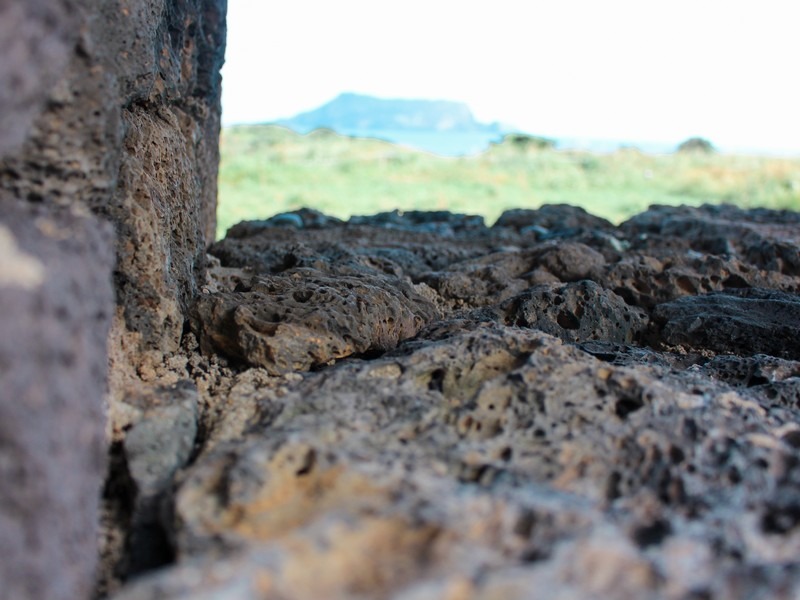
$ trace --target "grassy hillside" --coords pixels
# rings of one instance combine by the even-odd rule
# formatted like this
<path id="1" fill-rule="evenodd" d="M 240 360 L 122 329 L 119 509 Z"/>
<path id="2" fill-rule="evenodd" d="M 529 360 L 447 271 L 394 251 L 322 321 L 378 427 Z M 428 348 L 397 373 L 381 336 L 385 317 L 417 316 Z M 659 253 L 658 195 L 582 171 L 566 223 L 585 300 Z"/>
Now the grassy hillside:
<path id="1" fill-rule="evenodd" d="M 223 236 L 227 228 L 241 220 L 262 218 L 302 207 L 311 207 L 340 218 L 395 209 L 449 210 L 484 215 L 489 224 L 508 208 L 534 208 L 545 203 L 568 203 L 584 207 L 590 212 L 618 222 L 656 203 L 693 204 L 728 202 L 747 207 L 760 206 L 800 210 L 800 158 L 789 159 L 694 153 L 647 155 L 632 149 L 604 155 L 539 148 L 534 144 L 505 142 L 476 157 L 442 158 L 375 140 L 353 139 L 322 130 L 303 136 L 283 128 L 270 126 L 250 126 L 224 129 L 221 140 L 222 159 L 219 184 L 218 237 Z"/>

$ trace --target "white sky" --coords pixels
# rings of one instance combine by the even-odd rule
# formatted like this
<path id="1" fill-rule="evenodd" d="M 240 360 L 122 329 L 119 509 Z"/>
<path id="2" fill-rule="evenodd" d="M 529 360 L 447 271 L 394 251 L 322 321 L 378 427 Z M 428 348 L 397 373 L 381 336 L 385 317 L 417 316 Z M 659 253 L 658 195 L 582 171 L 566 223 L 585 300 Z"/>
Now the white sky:
<path id="1" fill-rule="evenodd" d="M 721 148 L 762 149 L 800 154 L 800 0 L 490 0 L 405 0 L 398 2 L 371 0 L 229 0 L 227 57 L 223 73 L 223 120 L 225 124 L 274 120 L 318 107 L 345 90 L 391 98 L 447 99 L 467 102 L 479 120 L 509 123 L 531 133 L 561 137 L 676 142 L 695 135 L 705 136 Z"/>

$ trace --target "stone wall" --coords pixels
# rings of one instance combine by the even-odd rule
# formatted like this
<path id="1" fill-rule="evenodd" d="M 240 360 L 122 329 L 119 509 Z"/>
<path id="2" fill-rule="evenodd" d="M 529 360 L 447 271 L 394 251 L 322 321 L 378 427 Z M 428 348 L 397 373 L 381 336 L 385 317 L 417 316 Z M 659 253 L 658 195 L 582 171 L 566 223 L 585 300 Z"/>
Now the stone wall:
<path id="1" fill-rule="evenodd" d="M 96 214 L 113 222 L 117 231 L 117 264 L 114 274 L 117 298 L 127 330 L 138 335 L 138 349 L 168 352 L 178 347 L 186 307 L 204 276 L 206 239 L 212 236 L 215 224 L 216 180 L 220 110 L 220 70 L 224 49 L 225 0 L 157 0 L 104 2 L 83 0 L 78 7 L 85 18 L 70 32 L 78 43 L 44 103 L 44 110 L 25 139 L 22 150 L 0 165 L 0 186 L 22 200 L 50 205 L 84 205 Z"/>
<path id="2" fill-rule="evenodd" d="M 0 108 L 0 158 L 19 147 L 27 137 L 31 124 L 43 107 L 49 90 L 58 78 L 66 64 L 77 37 L 79 19 L 75 11 L 75 2 L 71 0 L 31 0 L 24 2 L 12 0 L 0 0 L 0 55 L 4 56 L 0 64 Z"/>
<path id="3" fill-rule="evenodd" d="M 205 276 L 205 248 L 214 231 L 220 114 L 220 70 L 224 53 L 226 0 L 0 0 L 0 213 L 0 479 L 0 568 L 2 598 L 86 598 L 93 586 L 96 557 L 99 491 L 105 474 L 104 409 L 110 356 L 112 397 L 146 365 L 178 349 L 188 306 Z"/>
<path id="4" fill-rule="evenodd" d="M 105 472 L 104 406 L 103 397 L 106 386 L 106 340 L 113 311 L 113 293 L 110 274 L 113 264 L 110 226 L 89 215 L 66 209 L 11 203 L 5 193 L 0 193 L 0 382 L 0 557 L 0 597 L 62 599 L 87 598 L 92 586 L 97 543 L 99 491 Z"/>

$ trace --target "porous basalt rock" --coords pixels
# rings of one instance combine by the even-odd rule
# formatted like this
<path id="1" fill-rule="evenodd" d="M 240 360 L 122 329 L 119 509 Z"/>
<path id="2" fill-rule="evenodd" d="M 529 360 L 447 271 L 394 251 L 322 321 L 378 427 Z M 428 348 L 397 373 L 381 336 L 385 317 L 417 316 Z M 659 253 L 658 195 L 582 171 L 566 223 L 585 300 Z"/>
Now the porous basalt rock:
<path id="1" fill-rule="evenodd" d="M 800 360 L 800 296 L 772 290 L 749 288 L 688 297 L 660 305 L 654 310 L 654 319 L 662 324 L 662 337 L 666 343 L 675 345 L 684 344 L 690 347 L 710 349 L 715 352 L 746 356 L 761 353 L 783 358 Z"/>
<path id="2" fill-rule="evenodd" d="M 206 272 L 205 243 L 212 236 L 219 119 L 219 72 L 224 44 L 224 0 L 0 2 L 0 50 L 10 58 L 0 69 L 0 372 L 4 386 L 0 412 L 0 577 L 10 597 L 87 598 L 95 568 L 95 536 L 101 512 L 101 550 L 96 596 L 118 598 L 394 598 L 400 600 L 518 598 L 740 598 L 800 596 L 800 368 L 794 319 L 800 287 L 800 216 L 789 211 L 655 207 L 619 226 L 564 205 L 506 212 L 491 228 L 479 217 L 441 212 L 394 212 L 341 221 L 307 209 L 237 226 L 210 249 L 212 270 Z M 110 464 L 100 512 L 97 500 L 103 465 L 104 348 L 112 312 L 111 275 L 117 304 L 110 342 L 111 390 L 106 429 Z M 111 227 L 116 231 L 116 266 L 111 265 Z"/>
<path id="3" fill-rule="evenodd" d="M 192 319 L 203 350 L 216 351 L 266 369 L 274 375 L 321 366 L 350 355 L 384 351 L 394 348 L 400 341 L 414 336 L 437 312 L 432 302 L 415 292 L 412 286 L 400 280 L 377 276 L 368 278 L 343 275 L 329 278 L 311 270 L 298 269 L 279 276 L 254 278 L 247 291 L 220 292 L 203 296 L 196 304 Z"/>
<path id="4" fill-rule="evenodd" d="M 716 208 L 654 210 L 618 228 L 577 213 L 569 228 L 547 218 L 574 213 L 562 208 L 511 214 L 498 226 L 488 227 L 463 215 L 393 213 L 341 222 L 307 211 L 234 227 L 233 236 L 211 247 L 219 262 L 207 293 L 196 301 L 191 325 L 207 358 L 224 361 L 234 373 L 199 441 L 196 460 L 174 476 L 170 532 L 177 564 L 124 586 L 121 599 L 189 598 L 198 591 L 249 598 L 531 598 L 663 598 L 776 596 L 800 591 L 800 571 L 785 567 L 800 548 L 800 457 L 800 365 L 790 343 L 792 324 L 778 316 L 794 310 L 798 280 L 782 260 L 765 260 L 714 240 L 720 230 L 698 225 L 688 239 L 654 229 L 660 218 L 726 221 L 750 215 Z M 753 211 L 760 255 L 790 257 L 793 241 L 770 225 L 783 214 Z M 403 318 L 414 324 L 401 335 L 385 336 L 383 313 L 402 297 Z M 308 349 L 333 334 L 340 339 L 355 332 L 360 344 L 326 343 L 325 359 L 308 360 Z M 372 307 L 364 311 L 347 294 L 356 290 Z M 281 368 L 259 357 L 286 352 Z M 764 310 L 741 309 L 750 301 Z M 331 290 L 314 302 L 321 287 Z"/>
<path id="5" fill-rule="evenodd" d="M 469 239 L 451 239 L 445 247 L 438 243 L 440 238 L 431 233 L 395 229 L 388 235 L 382 225 L 375 226 L 335 223 L 323 228 L 299 229 L 293 226 L 277 226 L 268 222 L 241 223 L 231 229 L 232 236 L 212 245 L 209 251 L 229 267 L 249 268 L 258 273 L 278 273 L 294 267 L 310 267 L 330 272 L 332 262 L 336 263 L 337 272 L 341 273 L 345 268 L 358 269 L 370 268 L 416 278 L 427 272 L 445 267 L 453 263 L 486 255 L 486 248 L 475 244 Z M 359 244 L 342 243 L 346 239 L 359 239 Z"/>
<path id="6" fill-rule="evenodd" d="M 2 354 L 0 465 L 3 477 L 0 504 L 2 598 L 89 598 L 97 571 L 98 504 L 104 456 L 103 431 L 113 443 L 110 481 L 117 481 L 115 451 L 125 434 L 122 424 L 113 422 L 121 397 L 176 359 L 189 306 L 205 281 L 205 248 L 214 231 L 220 107 L 220 70 L 224 51 L 226 0 L 142 0 L 101 2 L 97 0 L 0 0 L 0 271 Z"/>
<path id="7" fill-rule="evenodd" d="M 41 89 L 42 111 L 19 151 L 0 160 L 0 186 L 22 200 L 61 205 L 82 205 L 112 222 L 117 232 L 116 290 L 125 329 L 136 337 L 136 351 L 127 357 L 134 364 L 143 351 L 170 352 L 178 349 L 186 310 L 204 279 L 205 247 L 214 232 L 220 108 L 220 69 L 224 52 L 225 0 L 129 2 L 51 2 L 43 21 L 54 25 L 57 35 L 47 35 L 31 61 L 46 63 L 38 54 L 59 54 L 58 58 L 35 70 L 26 64 L 28 78 L 55 69 L 58 77 L 46 75 L 53 89 Z M 29 31 L 29 22 L 37 22 L 41 1 L 7 10 L 30 12 L 22 32 Z"/>
<path id="8" fill-rule="evenodd" d="M 609 342 L 634 343 L 646 329 L 648 318 L 643 310 L 628 305 L 613 292 L 604 289 L 592 281 L 587 280 L 564 285 L 554 284 L 535 286 L 501 305 L 504 321 L 508 324 L 533 328 L 558 337 L 567 342 L 584 342 L 590 340 L 601 340 Z"/>
<path id="9" fill-rule="evenodd" d="M 566 241 L 561 243 L 546 242 L 524 250 L 518 248 L 504 249 L 448 265 L 445 269 L 431 272 L 419 279 L 437 291 L 452 308 L 464 308 L 486 306 L 506 299 L 534 285 L 555 282 L 573 282 L 590 278 L 591 274 L 600 270 L 606 263 L 601 253 L 581 243 Z"/>
<path id="10" fill-rule="evenodd" d="M 87 214 L 76 211 L 15 203 L 0 192 L 0 380 L 2 384 L 0 411 L 0 574 L 3 598 L 43 598 L 62 599 L 87 598 L 92 590 L 97 548 L 99 502 L 105 464 L 104 419 L 104 395 L 106 391 L 106 340 L 113 312 L 113 292 L 111 278 L 113 238 L 109 227 Z"/>
<path id="11" fill-rule="evenodd" d="M 787 557 L 797 542 L 772 547 L 775 534 L 794 538 L 790 507 L 779 503 L 793 497 L 795 484 L 768 466 L 794 455 L 786 440 L 791 412 L 765 412 L 733 389 L 707 379 L 708 393 L 699 396 L 691 392 L 696 374 L 676 372 L 663 382 L 651 369 L 611 367 L 549 336 L 524 329 L 491 326 L 428 340 L 418 339 L 375 361 L 354 361 L 308 376 L 286 395 L 265 394 L 249 435 L 204 455 L 181 482 L 177 498 L 179 567 L 131 585 L 120 598 L 187 597 L 202 584 L 219 593 L 281 598 L 348 597 L 361 594 L 403 598 L 412 593 L 431 599 L 479 571 L 486 576 L 466 588 L 468 597 L 529 597 L 529 589 L 547 589 L 550 594 L 573 588 L 577 597 L 674 597 L 702 589 L 717 596 L 730 590 L 734 556 Z M 687 578 L 680 558 L 688 551 L 702 557 L 707 568 Z M 750 585 L 761 594 L 786 581 L 767 576 Z M 575 568 L 574 561 L 586 561 L 586 571 Z"/>
<path id="12" fill-rule="evenodd" d="M 545 235 L 560 234 L 572 237 L 586 230 L 594 231 L 601 230 L 612 230 L 613 226 L 609 221 L 590 214 L 584 209 L 563 204 L 542 205 L 539 209 L 514 209 L 506 211 L 499 217 L 493 227 L 500 228 L 510 227 L 518 231 L 535 228 L 540 228 L 539 232 Z"/>
<path id="13" fill-rule="evenodd" d="M 619 226 L 564 205 L 508 212 L 489 228 L 479 216 L 399 211 L 341 221 L 307 209 L 237 226 L 211 248 L 213 269 L 207 274 L 205 247 L 213 232 L 219 110 L 219 73 L 224 47 L 224 0 L 33 0 L 0 4 L 0 369 L 4 391 L 0 409 L 0 595 L 16 598 L 88 598 L 95 569 L 99 487 L 106 450 L 111 462 L 103 494 L 101 562 L 95 595 L 119 598 L 414 598 L 747 598 L 800 596 L 800 368 L 794 319 L 800 287 L 800 216 L 793 212 L 712 207 L 655 207 Z M 109 342 L 111 390 L 107 426 L 102 423 L 106 336 L 113 313 L 112 276 L 117 305 Z"/>

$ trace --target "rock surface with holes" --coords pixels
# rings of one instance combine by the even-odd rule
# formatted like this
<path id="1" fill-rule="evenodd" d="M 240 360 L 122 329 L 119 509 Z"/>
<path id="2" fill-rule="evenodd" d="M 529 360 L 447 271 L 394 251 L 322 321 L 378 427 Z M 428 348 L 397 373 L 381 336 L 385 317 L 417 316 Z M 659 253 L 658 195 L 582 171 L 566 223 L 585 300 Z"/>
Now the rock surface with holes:
<path id="1" fill-rule="evenodd" d="M 0 150 L 8 137 L 17 151 L 0 156 L 0 188 L 22 201 L 84 208 L 111 222 L 116 231 L 115 290 L 119 310 L 113 342 L 115 371 L 133 370 L 149 352 L 151 356 L 178 350 L 186 312 L 205 276 L 205 248 L 214 235 L 222 63 L 225 46 L 225 0 L 147 0 L 102 2 L 98 0 L 36 0 L 0 3 L 3 55 L 8 58 L 0 69 Z"/>
<path id="2" fill-rule="evenodd" d="M 444 213 L 390 213 L 343 222 L 308 210 L 235 226 L 227 239 L 214 245 L 213 281 L 195 303 L 181 376 L 194 376 L 199 394 L 194 458 L 172 475 L 159 525 L 170 545 L 174 564 L 129 582 L 114 597 L 127 600 L 205 596 L 248 598 L 390 598 L 396 599 L 789 597 L 800 592 L 800 570 L 793 565 L 800 545 L 800 364 L 791 343 L 793 314 L 800 279 L 791 272 L 792 249 L 798 242 L 780 222 L 791 222 L 792 214 L 707 207 L 699 209 L 654 208 L 618 228 L 576 209 L 562 206 L 508 213 L 492 228 L 469 216 Z M 719 242 L 743 227 L 755 232 L 748 241 Z"/>
<path id="3" fill-rule="evenodd" d="M 501 305 L 506 323 L 543 331 L 569 342 L 579 342 L 591 340 L 600 340 L 611 342 L 631 343 L 645 331 L 648 321 L 647 313 L 640 308 L 628 306 L 618 295 L 589 280 L 566 284 L 545 284 L 532 287 Z"/>
<path id="4" fill-rule="evenodd" d="M 129 388 L 140 389 L 180 348 L 187 311 L 205 280 L 206 245 L 214 234 L 220 117 L 220 75 L 225 45 L 225 0 L 0 0 L 0 311 L 0 376 L 0 475 L 0 577 L 2 598 L 89 598 L 97 576 L 97 526 L 100 519 L 99 496 L 105 461 L 104 429 L 112 433 L 112 480 L 116 480 L 114 450 L 124 432 L 114 419 Z M 111 529 L 127 528 L 122 517 Z M 102 582 L 95 591 L 101 595 L 107 591 Z"/>
<path id="5" fill-rule="evenodd" d="M 13 598 L 238 599 L 392 598 L 396 600 L 522 598 L 797 598 L 800 594 L 800 378 L 795 317 L 800 289 L 800 216 L 794 212 L 712 207 L 655 207 L 619 226 L 565 205 L 509 211 L 489 228 L 480 217 L 442 212 L 390 212 L 343 221 L 307 209 L 237 226 L 205 256 L 213 234 L 226 0 L 0 0 L 0 407 L 0 596 Z M 99 507 L 97 503 L 105 454 L 110 461 Z"/>
<path id="6" fill-rule="evenodd" d="M 747 288 L 684 298 L 661 305 L 654 312 L 654 318 L 663 323 L 662 334 L 665 342 L 675 345 L 684 344 L 691 347 L 706 348 L 718 353 L 739 354 L 763 353 L 778 357 L 800 359 L 800 296 L 758 288 Z"/>
<path id="7" fill-rule="evenodd" d="M 254 277 L 246 291 L 219 292 L 201 297 L 194 308 L 193 317 L 202 350 L 220 352 L 254 366 L 262 367 L 274 375 L 318 367 L 347 356 L 369 352 L 382 352 L 394 348 L 400 341 L 414 336 L 437 312 L 432 302 L 419 294 L 405 281 L 376 274 L 370 277 L 347 275 L 331 277 L 309 269 L 286 271 L 282 276 Z"/>
<path id="8" fill-rule="evenodd" d="M 105 344 L 113 313 L 113 291 L 110 274 L 113 263 L 112 231 L 87 214 L 10 202 L 0 190 L 0 394 L 0 592 L 0 597 L 66 600 L 90 597 L 94 575 L 98 531 L 99 497 L 105 472 L 104 405 L 106 354 Z"/>

